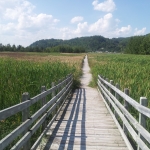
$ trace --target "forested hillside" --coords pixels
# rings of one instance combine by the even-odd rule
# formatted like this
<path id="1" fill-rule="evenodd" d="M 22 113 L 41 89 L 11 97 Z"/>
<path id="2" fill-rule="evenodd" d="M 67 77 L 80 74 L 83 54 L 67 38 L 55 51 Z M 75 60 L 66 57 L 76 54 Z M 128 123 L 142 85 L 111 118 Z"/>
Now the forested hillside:
<path id="1" fill-rule="evenodd" d="M 18 46 L 13 45 L 11 46 L 10 44 L 4 45 L 0 44 L 0 51 L 4 51 L 21 52 L 53 52 L 70 53 L 74 53 L 93 52 L 115 52 L 133 54 L 140 54 L 149 55 L 150 53 L 150 34 L 146 34 L 148 35 L 140 36 L 136 36 L 125 38 L 112 38 L 112 39 L 101 37 L 103 36 L 96 36 L 84 37 L 76 38 L 68 40 L 56 39 L 45 39 L 37 41 L 33 43 L 27 47 L 24 47 L 20 45 Z"/>
<path id="2" fill-rule="evenodd" d="M 127 45 L 126 50 L 125 48 L 125 53 L 132 54 L 138 54 L 149 55 L 150 53 L 150 34 L 148 34 L 144 36 L 137 36 L 131 37 L 128 44 Z"/>
<path id="3" fill-rule="evenodd" d="M 84 37 L 76 38 L 68 40 L 52 39 L 45 39 L 37 41 L 30 45 L 29 47 L 35 48 L 36 47 L 41 47 L 45 49 L 47 49 L 47 51 L 54 51 L 55 47 L 58 46 L 66 46 L 75 47 L 79 47 L 86 50 L 87 51 L 100 51 L 105 52 L 103 51 L 116 52 L 123 52 L 126 46 L 128 41 L 129 41 L 129 38 L 115 38 L 111 39 L 105 38 L 101 36 L 92 36 L 88 37 Z"/>

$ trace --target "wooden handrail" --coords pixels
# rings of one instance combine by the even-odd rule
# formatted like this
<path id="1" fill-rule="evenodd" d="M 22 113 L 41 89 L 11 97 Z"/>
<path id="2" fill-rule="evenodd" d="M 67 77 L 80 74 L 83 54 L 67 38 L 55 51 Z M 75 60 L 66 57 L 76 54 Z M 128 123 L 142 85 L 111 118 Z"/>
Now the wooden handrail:
<path id="1" fill-rule="evenodd" d="M 142 115 L 147 117 L 150 118 L 150 109 L 138 103 L 133 99 L 123 92 L 116 87 L 111 84 L 107 81 L 103 79 L 99 74 L 98 76 L 98 81 L 97 83 L 100 90 L 102 94 L 104 99 L 108 102 L 108 106 L 112 106 L 114 109 L 114 116 L 115 116 L 119 115 L 119 116 L 121 119 L 125 128 L 129 131 L 134 140 L 137 144 L 138 145 L 138 149 L 149 150 L 149 149 L 145 143 L 145 140 L 143 140 L 143 136 L 150 145 L 150 133 L 146 130 L 144 125 L 142 125 L 140 121 L 139 123 L 128 111 L 119 101 L 117 98 L 118 98 L 118 95 L 124 99 L 124 101 L 131 105 L 142 114 Z M 115 92 L 115 96 L 110 92 L 113 91 Z M 135 128 L 138 132 L 137 134 L 134 128 Z M 130 125 L 131 123 L 132 125 L 132 126 Z M 141 99 L 143 99 L 142 97 Z M 145 119 L 144 117 L 143 119 Z M 140 118 L 139 120 L 141 120 Z M 117 112 L 117 115 L 116 114 Z"/>
<path id="2" fill-rule="evenodd" d="M 72 75 L 69 75 L 62 81 L 58 84 L 47 90 L 42 90 L 41 93 L 36 96 L 32 98 L 25 98 L 25 101 L 21 103 L 6 109 L 0 111 L 0 119 L 3 120 L 21 111 L 24 112 L 22 117 L 24 118 L 23 121 L 23 123 L 5 137 L 0 141 L 0 150 L 2 150 L 6 147 L 16 138 L 20 135 L 23 134 L 23 136 L 10 150 L 19 149 L 23 146 L 26 147 L 23 149 L 30 149 L 26 146 L 29 144 L 27 144 L 32 135 L 34 134 L 41 125 L 45 124 L 45 121 L 48 116 L 53 112 L 56 107 L 60 107 L 59 105 L 62 100 L 64 102 L 70 92 L 73 81 L 73 79 Z M 26 112 L 30 106 L 39 101 L 42 101 L 42 105 L 40 109 L 31 116 L 24 116 L 29 113 L 27 112 Z M 52 93 L 57 90 L 59 92 L 54 96 L 47 102 L 44 99 L 46 96 Z M 56 119 L 54 119 L 58 114 L 58 110 L 50 122 L 52 125 L 52 122 Z M 39 119 L 35 125 L 34 126 L 30 127 L 35 120 Z M 43 125 L 45 126 L 44 132 L 47 127 L 51 127 L 47 125 Z M 37 140 L 41 141 L 42 136 L 40 136 L 41 138 Z M 29 93 L 25 93 L 25 95 L 27 94 Z"/>
<path id="3" fill-rule="evenodd" d="M 119 95 L 124 99 L 137 110 L 141 113 L 148 117 L 149 119 L 150 117 L 150 109 L 141 105 L 136 101 L 130 97 L 120 90 L 114 86 L 112 85 L 108 82 L 99 76 L 98 77 L 99 79 L 110 88 L 114 90 Z"/>

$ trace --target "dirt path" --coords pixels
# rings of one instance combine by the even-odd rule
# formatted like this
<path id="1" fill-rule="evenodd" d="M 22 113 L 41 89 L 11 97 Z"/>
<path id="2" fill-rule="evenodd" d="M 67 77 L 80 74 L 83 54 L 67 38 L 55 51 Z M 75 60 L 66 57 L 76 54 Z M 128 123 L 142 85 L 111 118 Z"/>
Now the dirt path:
<path id="1" fill-rule="evenodd" d="M 72 99 L 67 100 L 56 120 L 53 124 L 49 131 L 50 136 L 44 150 L 51 150 L 49 149 L 58 150 L 86 150 L 127 150 L 125 143 L 118 129 L 104 103 L 97 90 L 88 86 L 88 85 L 92 78 L 92 75 L 91 75 L 87 57 L 86 56 L 84 60 L 83 71 L 83 75 L 81 78 L 81 88 L 76 90 L 71 98 Z"/>
<path id="2" fill-rule="evenodd" d="M 88 63 L 87 54 L 84 60 L 83 67 L 82 69 L 83 73 L 83 74 L 81 78 L 80 79 L 81 83 L 81 87 L 83 88 L 87 88 L 89 84 L 92 79 L 92 76 L 90 72 L 90 68 Z"/>

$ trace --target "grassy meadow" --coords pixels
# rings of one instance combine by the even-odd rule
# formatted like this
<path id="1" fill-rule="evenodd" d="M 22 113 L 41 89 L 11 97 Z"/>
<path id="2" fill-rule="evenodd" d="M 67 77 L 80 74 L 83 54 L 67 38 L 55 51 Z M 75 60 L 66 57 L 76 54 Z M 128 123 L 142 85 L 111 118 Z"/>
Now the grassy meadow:
<path id="1" fill-rule="evenodd" d="M 93 84 L 94 86 L 96 83 L 97 75 L 99 74 L 109 79 L 114 81 L 114 83 L 119 83 L 121 87 L 121 91 L 122 90 L 125 88 L 129 88 L 130 92 L 130 96 L 136 100 L 139 101 L 139 98 L 142 96 L 146 97 L 150 99 L 150 57 L 148 56 L 131 55 L 115 54 L 102 54 L 96 55 L 98 54 L 91 54 L 93 55 L 89 55 L 89 62 L 93 76 L 94 81 Z M 149 106 L 150 108 L 150 103 Z"/>
<path id="2" fill-rule="evenodd" d="M 57 83 L 58 81 L 66 76 L 71 73 L 73 74 L 74 78 L 74 87 L 80 86 L 79 85 L 79 78 L 82 73 L 81 71 L 82 63 L 85 54 L 58 54 L 36 53 L 0 53 L 0 110 L 2 110 L 9 107 L 19 103 L 21 102 L 22 94 L 25 92 L 29 92 L 30 96 L 31 97 L 32 97 L 40 93 L 41 87 L 41 86 L 45 85 L 47 89 L 51 87 L 51 83 L 53 82 Z M 0 121 L 0 139 L 1 139 L 14 129 L 19 125 L 20 125 L 22 120 L 21 113 L 19 113 L 5 120 Z M 34 104 L 32 108 L 30 108 L 30 116 L 40 108 L 40 104 Z M 6 148 L 9 149 L 10 147 Z"/>
<path id="3" fill-rule="evenodd" d="M 146 97 L 148 100 L 148 106 L 150 109 L 150 56 L 140 55 L 135 55 L 115 54 L 100 54 L 92 53 L 88 56 L 89 58 L 89 64 L 91 68 L 91 72 L 93 75 L 93 79 L 91 83 L 91 86 L 96 86 L 96 83 L 98 74 L 104 77 L 114 81 L 114 84 L 119 83 L 120 85 L 120 89 L 124 92 L 124 88 L 128 88 L 130 92 L 129 91 L 129 95 L 138 102 L 140 101 L 140 97 Z M 138 111 L 131 107 L 130 107 L 129 111 L 138 121 L 139 115 L 137 112 Z M 147 124 L 147 130 L 150 131 L 150 119 L 148 119 Z"/>
<path id="4" fill-rule="evenodd" d="M 57 83 L 59 79 L 63 78 L 67 75 L 71 73 L 74 75 L 74 87 L 79 86 L 79 78 L 82 73 L 81 71 L 82 63 L 85 54 L 68 54 L 50 53 L 52 54 L 44 53 L 0 53 L 0 110 L 1 110 L 21 102 L 21 97 L 24 92 L 30 92 L 30 98 L 40 93 L 40 88 L 44 85 L 48 88 L 50 88 L 52 82 Z M 107 54 L 89 53 L 88 56 L 89 60 L 89 64 L 91 68 L 91 72 L 93 76 L 93 79 L 90 85 L 96 88 L 96 83 L 98 74 L 99 74 L 109 79 L 114 81 L 114 83 L 119 83 L 122 91 L 127 87 L 130 91 L 130 96 L 138 102 L 142 96 L 147 97 L 148 101 L 148 106 L 150 109 L 150 57 L 142 55 L 135 55 L 113 54 Z M 8 119 L 0 121 L 0 139 L 1 139 L 20 124 L 21 124 L 21 114 L 17 114 L 17 115 Z M 136 110 L 130 108 L 130 112 L 138 121 L 138 114 Z M 35 105 L 31 114 L 40 108 Z M 147 125 L 150 132 L 150 119 Z"/>
<path id="5" fill-rule="evenodd" d="M 41 86 L 45 85 L 48 88 L 50 88 L 52 82 L 58 82 L 58 80 L 63 78 L 67 75 L 71 73 L 74 75 L 75 80 L 79 80 L 78 79 L 81 74 L 81 70 L 82 60 L 84 55 L 80 55 L 80 56 L 74 54 L 74 55 L 65 54 L 59 55 L 61 54 L 54 54 L 50 55 L 45 53 L 43 54 L 35 53 L 0 53 L 0 71 L 1 69 L 0 76 L 0 110 L 6 108 L 15 104 L 20 103 L 22 93 L 24 92 L 28 92 L 30 93 L 30 97 L 37 95 L 40 91 Z"/>

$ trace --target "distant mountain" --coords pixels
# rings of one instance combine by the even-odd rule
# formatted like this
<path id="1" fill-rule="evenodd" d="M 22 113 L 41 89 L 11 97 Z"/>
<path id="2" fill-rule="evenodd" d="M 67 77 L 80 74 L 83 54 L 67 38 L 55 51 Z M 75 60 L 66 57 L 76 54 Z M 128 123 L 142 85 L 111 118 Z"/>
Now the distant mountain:
<path id="1" fill-rule="evenodd" d="M 47 53 L 51 52 L 70 53 L 75 53 L 94 52 L 98 52 L 96 51 L 103 52 L 118 52 L 130 54 L 135 54 L 150 55 L 150 34 L 145 34 L 147 35 L 135 36 L 124 38 L 122 37 L 109 39 L 102 36 L 96 36 L 84 37 L 76 38 L 68 40 L 56 39 L 45 39 L 37 41 L 33 43 L 29 46 L 28 47 L 24 47 L 20 45 L 17 46 L 13 45 L 11 46 L 10 44 L 4 45 L 1 42 L 0 45 L 0 52 L 8 51 L 17 52 L 47 52 Z"/>
<path id="2" fill-rule="evenodd" d="M 37 41 L 31 44 L 28 48 L 32 48 L 37 47 L 43 48 L 43 49 L 56 47 L 59 46 L 66 46 L 77 47 L 81 47 L 85 49 L 87 51 L 100 51 L 117 52 L 122 52 L 125 48 L 130 38 L 111 38 L 113 39 L 106 38 L 102 36 L 89 36 L 91 37 L 86 37 L 74 38 L 69 40 L 53 39 L 45 39 Z"/>

